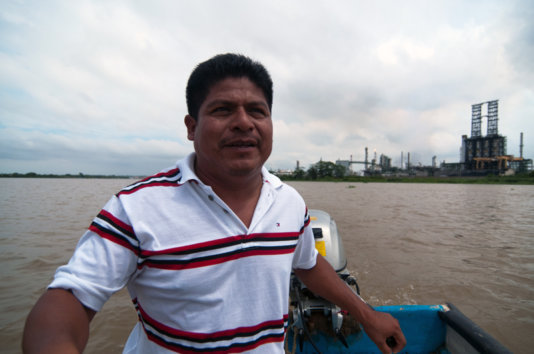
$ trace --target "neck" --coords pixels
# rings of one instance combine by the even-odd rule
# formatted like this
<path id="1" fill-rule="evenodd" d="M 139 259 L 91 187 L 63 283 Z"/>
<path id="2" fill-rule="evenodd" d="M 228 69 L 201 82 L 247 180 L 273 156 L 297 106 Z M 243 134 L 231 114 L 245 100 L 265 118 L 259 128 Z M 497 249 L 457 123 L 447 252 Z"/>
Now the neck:
<path id="1" fill-rule="evenodd" d="M 203 174 L 195 164 L 195 171 L 200 180 L 205 184 L 210 186 L 213 190 L 232 210 L 248 228 L 252 220 L 257 203 L 259 199 L 263 182 L 263 178 L 260 170 L 250 174 L 233 176 L 211 176 Z"/>

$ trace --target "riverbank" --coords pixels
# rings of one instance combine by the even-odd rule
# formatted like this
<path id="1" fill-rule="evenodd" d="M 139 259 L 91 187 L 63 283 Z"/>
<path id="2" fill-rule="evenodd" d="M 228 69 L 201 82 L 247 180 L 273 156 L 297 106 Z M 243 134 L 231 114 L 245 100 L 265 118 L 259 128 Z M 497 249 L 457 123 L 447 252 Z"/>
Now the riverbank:
<path id="1" fill-rule="evenodd" d="M 281 177 L 282 180 L 287 181 L 312 181 L 335 182 L 373 183 L 435 183 L 458 184 L 500 184 L 523 185 L 534 185 L 534 173 L 531 172 L 530 174 L 526 174 L 510 176 L 498 176 L 492 175 L 480 177 L 421 177 L 415 176 L 405 177 L 383 176 L 348 176 L 339 178 L 333 177 L 326 177 L 313 180 L 309 179 L 294 179 L 290 177 Z"/>
<path id="2" fill-rule="evenodd" d="M 141 177 L 122 175 L 89 175 L 81 173 L 73 175 L 74 174 L 64 174 L 60 175 L 56 174 L 40 174 L 32 172 L 23 174 L 19 173 L 6 173 L 0 174 L 0 178 L 76 178 L 93 179 L 97 179 L 101 178 L 106 179 L 130 179 L 143 178 Z"/>
<path id="3" fill-rule="evenodd" d="M 527 174 L 520 174 L 512 176 L 501 176 L 491 175 L 479 177 L 432 177 L 410 176 L 406 177 L 384 176 L 358 176 L 334 177 L 325 177 L 314 179 L 296 178 L 289 176 L 278 176 L 285 181 L 307 181 L 330 182 L 378 183 L 436 183 L 459 184 L 499 184 L 534 185 L 534 172 Z M 88 175 L 80 173 L 76 175 L 68 174 L 61 175 L 53 174 L 46 174 L 28 173 L 24 174 L 16 173 L 6 173 L 0 174 L 0 178 L 72 178 L 95 179 L 140 179 L 144 177 L 140 176 L 114 175 Z"/>

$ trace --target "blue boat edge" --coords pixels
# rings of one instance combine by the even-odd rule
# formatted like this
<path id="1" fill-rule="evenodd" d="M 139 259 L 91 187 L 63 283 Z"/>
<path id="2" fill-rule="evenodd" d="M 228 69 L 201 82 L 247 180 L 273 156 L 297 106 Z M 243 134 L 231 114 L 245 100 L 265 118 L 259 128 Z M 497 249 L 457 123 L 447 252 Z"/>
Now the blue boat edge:
<path id="1" fill-rule="evenodd" d="M 463 340 L 477 352 L 479 353 L 500 354 L 511 354 L 512 352 L 461 312 L 458 308 L 451 303 L 447 303 L 448 311 L 442 311 L 438 312 L 438 315 L 446 325 L 448 327 L 447 336 L 448 347 L 453 349 L 453 353 L 462 352 L 465 345 L 461 340 L 452 338 L 450 337 L 458 336 Z M 460 347 L 451 348 L 454 346 L 458 346 Z M 459 345 L 464 344 L 464 346 Z"/>
<path id="2" fill-rule="evenodd" d="M 401 353 L 437 353 L 441 354 L 470 353 L 484 353 L 497 354 L 512 353 L 508 349 L 463 314 L 457 307 L 450 303 L 436 305 L 409 305 L 377 306 L 374 310 L 389 313 L 398 320 L 408 343 Z M 307 340 L 297 340 L 293 335 L 292 328 L 288 328 L 286 339 L 286 352 L 293 353 L 317 353 L 318 349 L 323 353 L 381 353 L 365 332 L 361 331 L 346 338 L 348 348 L 337 338 L 317 333 L 312 334 L 313 345 Z"/>

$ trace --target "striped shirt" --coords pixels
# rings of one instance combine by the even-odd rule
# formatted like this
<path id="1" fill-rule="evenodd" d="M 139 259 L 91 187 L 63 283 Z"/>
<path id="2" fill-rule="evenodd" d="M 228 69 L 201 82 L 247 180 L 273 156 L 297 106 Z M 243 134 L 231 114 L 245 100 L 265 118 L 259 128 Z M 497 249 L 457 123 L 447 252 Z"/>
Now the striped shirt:
<path id="1" fill-rule="evenodd" d="M 283 343 L 288 317 L 289 278 L 292 268 L 308 269 L 315 265 L 316 253 L 307 210 L 303 200 L 293 188 L 283 183 L 264 168 L 262 172 L 264 182 L 251 224 L 248 229 L 226 204 L 207 186 L 198 179 L 193 170 L 194 153 L 172 168 L 128 186 L 111 198 L 94 220 L 80 241 L 69 263 L 59 268 L 50 287 L 71 289 L 76 297 L 86 306 L 98 311 L 112 294 L 126 285 L 139 316 L 139 321 L 133 330 L 125 346 L 124 353 L 197 353 L 201 352 L 220 353 L 232 352 L 283 353 Z"/>

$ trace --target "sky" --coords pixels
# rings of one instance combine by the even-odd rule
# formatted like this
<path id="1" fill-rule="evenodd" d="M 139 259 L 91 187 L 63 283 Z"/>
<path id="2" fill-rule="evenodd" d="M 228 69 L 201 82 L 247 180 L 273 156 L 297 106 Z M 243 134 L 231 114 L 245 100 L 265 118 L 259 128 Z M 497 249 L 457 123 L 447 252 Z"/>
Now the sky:
<path id="1" fill-rule="evenodd" d="M 534 157 L 534 1 L 452 0 L 420 1 L 277 0 L 113 1 L 42 1 L 4 0 L 0 2 L 0 173 L 113 174 L 147 176 L 170 166 L 194 150 L 184 128 L 186 82 L 195 65 L 220 53 L 234 52 L 246 55 L 264 64 L 274 80 L 273 126 L 274 146 L 266 167 L 272 170 L 295 168 L 298 160 L 304 170 L 317 161 L 363 160 L 367 146 L 370 158 L 384 154 L 398 167 L 409 152 L 412 164 L 431 165 L 433 156 L 440 162 L 458 162 L 462 135 L 471 135 L 471 105 L 499 99 L 499 134 L 507 136 L 507 153 L 519 157 L 520 133 L 524 132 L 524 158 Z M 484 118 L 482 127 L 484 135 L 488 120 Z"/>

